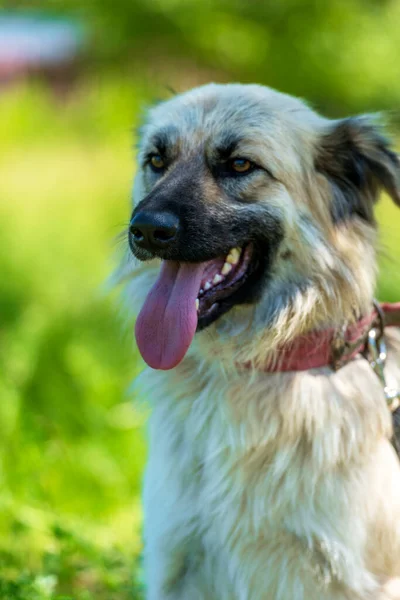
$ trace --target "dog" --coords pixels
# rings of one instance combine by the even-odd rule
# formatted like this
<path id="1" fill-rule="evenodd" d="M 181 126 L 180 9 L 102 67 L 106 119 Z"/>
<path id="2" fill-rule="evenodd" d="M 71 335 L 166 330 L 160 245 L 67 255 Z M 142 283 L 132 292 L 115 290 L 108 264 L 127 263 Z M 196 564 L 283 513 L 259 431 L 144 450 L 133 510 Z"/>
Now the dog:
<path id="1" fill-rule="evenodd" d="M 400 161 L 374 117 L 365 116 L 328 120 L 296 98 L 259 85 L 209 84 L 176 96 L 149 110 L 141 135 L 133 194 L 135 203 L 129 227 L 127 253 L 118 271 L 129 312 L 136 317 L 136 338 L 142 356 L 151 369 L 144 370 L 140 382 L 152 408 L 149 457 L 144 484 L 145 569 L 148 600 L 388 600 L 400 597 L 400 464 L 391 444 L 392 424 L 381 380 L 361 352 L 353 349 L 345 360 L 327 364 L 319 359 L 326 350 L 326 332 L 333 332 L 332 345 L 362 324 L 371 312 L 376 282 L 378 241 L 374 207 L 383 189 L 400 207 Z M 384 331 L 388 352 L 384 381 L 400 382 L 400 330 L 394 327 Z M 307 369 L 310 352 L 314 357 Z"/>

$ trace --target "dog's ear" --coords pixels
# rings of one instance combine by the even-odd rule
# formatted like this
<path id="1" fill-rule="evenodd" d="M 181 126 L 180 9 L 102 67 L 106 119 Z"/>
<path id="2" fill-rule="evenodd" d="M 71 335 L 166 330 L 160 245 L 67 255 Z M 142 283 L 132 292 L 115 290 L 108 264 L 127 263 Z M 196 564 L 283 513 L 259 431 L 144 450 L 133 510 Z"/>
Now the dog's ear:
<path id="1" fill-rule="evenodd" d="M 352 215 L 356 215 L 370 222 L 374 222 L 373 207 L 383 188 L 392 198 L 396 204 L 400 207 L 400 163 L 399 156 L 392 150 L 390 142 L 383 134 L 379 125 L 371 117 L 354 117 L 330 123 L 319 142 L 315 164 L 317 170 L 325 175 L 330 182 L 333 189 L 333 197 L 332 216 L 336 222 Z"/>

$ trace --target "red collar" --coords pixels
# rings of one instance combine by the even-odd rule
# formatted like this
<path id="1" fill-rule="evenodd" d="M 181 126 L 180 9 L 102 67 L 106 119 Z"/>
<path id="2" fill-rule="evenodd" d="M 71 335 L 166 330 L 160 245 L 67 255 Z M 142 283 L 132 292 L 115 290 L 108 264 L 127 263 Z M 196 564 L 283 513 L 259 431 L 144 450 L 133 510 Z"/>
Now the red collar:
<path id="1" fill-rule="evenodd" d="M 268 365 L 264 370 L 268 372 L 278 372 L 301 371 L 323 367 L 330 367 L 336 370 L 348 362 L 365 349 L 368 334 L 372 327 L 377 327 L 382 334 L 385 326 L 400 326 L 400 303 L 391 304 L 387 303 L 377 304 L 372 312 L 355 323 L 343 329 L 341 333 L 334 329 L 311 332 L 298 337 L 291 343 L 281 349 L 276 363 Z"/>

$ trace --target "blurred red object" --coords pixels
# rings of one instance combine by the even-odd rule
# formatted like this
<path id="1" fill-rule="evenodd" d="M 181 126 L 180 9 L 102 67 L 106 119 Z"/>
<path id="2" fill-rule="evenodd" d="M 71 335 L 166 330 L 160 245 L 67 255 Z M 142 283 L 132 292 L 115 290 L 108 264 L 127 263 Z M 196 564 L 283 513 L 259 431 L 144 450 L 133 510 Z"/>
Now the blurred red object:
<path id="1" fill-rule="evenodd" d="M 8 13 L 0 14 L 0 84 L 4 84 L 17 81 L 32 75 L 41 75 L 53 84 L 67 83 L 75 73 L 86 42 L 86 32 L 80 23 L 70 19 Z"/>

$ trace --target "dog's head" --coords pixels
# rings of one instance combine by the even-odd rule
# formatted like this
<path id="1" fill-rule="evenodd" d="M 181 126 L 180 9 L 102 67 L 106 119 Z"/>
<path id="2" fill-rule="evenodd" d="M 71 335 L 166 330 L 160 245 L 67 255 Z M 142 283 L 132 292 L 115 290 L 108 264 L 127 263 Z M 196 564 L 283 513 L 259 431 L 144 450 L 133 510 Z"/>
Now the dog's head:
<path id="1" fill-rule="evenodd" d="M 145 301 L 137 322 L 136 333 L 139 347 L 146 361 L 153 367 L 167 369 L 176 365 L 184 356 L 196 331 L 215 332 L 205 336 L 215 350 L 219 335 L 232 338 L 238 322 L 246 325 L 236 340 L 236 350 L 257 359 L 277 345 L 304 331 L 321 326 L 339 326 L 356 318 L 367 309 L 372 299 L 375 276 L 374 233 L 374 205 L 382 188 L 400 205 L 400 162 L 375 123 L 364 117 L 333 121 L 322 118 L 297 99 L 257 85 L 217 85 L 211 84 L 176 97 L 151 110 L 142 134 L 134 195 L 135 206 L 130 223 L 129 244 L 134 255 L 146 264 L 156 280 Z M 132 285 L 141 287 L 138 297 L 149 292 L 149 279 L 143 278 Z"/>

